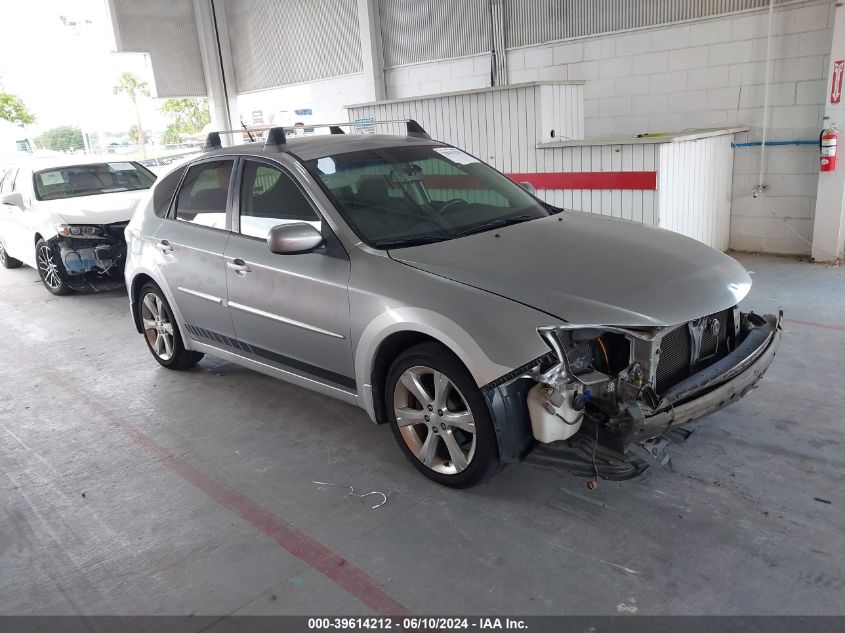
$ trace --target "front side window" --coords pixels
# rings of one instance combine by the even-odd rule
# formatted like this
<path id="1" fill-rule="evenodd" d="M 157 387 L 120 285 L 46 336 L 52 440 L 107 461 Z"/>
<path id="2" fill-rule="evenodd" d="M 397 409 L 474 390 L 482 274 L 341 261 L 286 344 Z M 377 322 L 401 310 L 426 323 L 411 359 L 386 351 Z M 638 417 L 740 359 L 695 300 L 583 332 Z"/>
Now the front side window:
<path id="1" fill-rule="evenodd" d="M 295 222 L 308 222 L 320 231 L 321 227 L 320 218 L 300 188 L 292 178 L 280 169 L 258 161 L 246 161 L 244 165 L 240 197 L 240 233 L 262 239 L 266 238 L 270 229 L 276 225 Z"/>
<path id="2" fill-rule="evenodd" d="M 377 248 L 393 248 L 456 238 L 494 228 L 547 216 L 551 212 L 534 197 L 487 165 L 456 148 L 432 146 L 404 146 L 352 152 L 323 157 L 305 162 L 306 169 L 321 183 L 341 213 L 364 242 Z"/>
<path id="3" fill-rule="evenodd" d="M 131 161 L 116 161 L 105 163 L 64 166 L 36 172 L 33 177 L 36 199 L 41 200 L 52 200 L 137 190 L 144 190 L 150 188 L 157 178 L 153 173 L 138 163 Z"/>
<path id="4" fill-rule="evenodd" d="M 183 181 L 176 200 L 176 219 L 214 228 L 226 229 L 226 212 L 228 192 L 234 162 L 231 158 L 200 163 L 190 167 Z"/>

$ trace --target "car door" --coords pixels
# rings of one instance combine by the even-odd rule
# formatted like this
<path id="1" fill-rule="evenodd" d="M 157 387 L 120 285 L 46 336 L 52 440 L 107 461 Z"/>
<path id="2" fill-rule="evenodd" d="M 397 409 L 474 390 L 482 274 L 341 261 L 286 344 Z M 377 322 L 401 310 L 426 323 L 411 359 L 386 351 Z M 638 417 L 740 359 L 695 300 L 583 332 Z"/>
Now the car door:
<path id="1" fill-rule="evenodd" d="M 22 194 L 24 207 L 3 204 L 0 213 L 0 230 L 6 250 L 9 255 L 26 263 L 31 266 L 35 266 L 34 229 L 34 214 L 36 210 L 32 205 L 32 201 L 25 187 L 18 185 L 23 185 L 22 178 L 23 171 L 13 168 L 7 172 L 0 186 L 0 193 L 4 194 L 18 192 Z"/>
<path id="2" fill-rule="evenodd" d="M 348 285 L 350 266 L 347 254 L 318 212 L 301 185 L 291 173 L 274 161 L 244 157 L 239 168 L 238 185 L 239 194 L 233 205 L 233 230 L 225 254 L 229 306 L 238 340 L 248 345 L 252 353 L 282 368 L 332 385 L 354 390 L 355 386 L 351 348 Z M 274 226 L 293 222 L 308 222 L 323 233 L 327 243 L 310 253 L 284 255 L 271 252 L 267 242 L 268 231 Z"/>
<path id="3" fill-rule="evenodd" d="M 12 206 L 5 204 L 0 204 L 0 238 L 7 252 L 12 255 L 10 248 L 11 238 Z M 14 170 L 10 169 L 0 170 L 0 195 L 8 193 L 7 183 L 11 181 L 10 176 Z"/>
<path id="4" fill-rule="evenodd" d="M 218 345 L 234 334 L 234 327 L 226 304 L 226 277 L 223 253 L 230 236 L 230 219 L 227 213 L 230 203 L 235 162 L 235 157 L 211 157 L 191 164 L 186 171 L 166 218 L 156 231 L 153 238 L 158 266 L 182 319 L 191 335 L 202 342 Z"/>

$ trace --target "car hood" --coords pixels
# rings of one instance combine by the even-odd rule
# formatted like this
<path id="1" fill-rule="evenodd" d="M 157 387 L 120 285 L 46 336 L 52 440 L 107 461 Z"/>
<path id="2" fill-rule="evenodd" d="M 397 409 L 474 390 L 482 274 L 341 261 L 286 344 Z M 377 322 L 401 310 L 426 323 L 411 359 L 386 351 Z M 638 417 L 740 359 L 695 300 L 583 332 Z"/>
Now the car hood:
<path id="1" fill-rule="evenodd" d="M 148 191 L 145 190 L 101 194 L 67 199 L 42 202 L 45 207 L 60 217 L 66 224 L 107 224 L 123 222 L 130 220 L 140 200 Z"/>
<path id="2" fill-rule="evenodd" d="M 449 241 L 389 251 L 390 257 L 407 265 L 511 299 L 572 323 L 627 326 L 664 326 L 678 324 L 731 307 L 740 301 L 749 291 L 752 281 L 744 268 L 732 258 L 699 242 L 676 233 L 631 222 L 580 212 L 564 212 L 557 215 Z"/>

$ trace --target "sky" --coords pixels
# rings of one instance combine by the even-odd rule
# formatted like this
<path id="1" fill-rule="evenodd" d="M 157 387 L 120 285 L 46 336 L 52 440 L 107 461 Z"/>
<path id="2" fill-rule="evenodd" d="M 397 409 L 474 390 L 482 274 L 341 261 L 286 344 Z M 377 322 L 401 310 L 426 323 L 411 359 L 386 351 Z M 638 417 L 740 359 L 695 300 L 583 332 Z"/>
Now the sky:
<path id="1" fill-rule="evenodd" d="M 38 122 L 29 128 L 33 135 L 60 125 L 78 125 L 88 132 L 125 132 L 135 121 L 134 109 L 126 95 L 113 96 L 112 90 L 123 71 L 130 71 L 152 83 L 147 57 L 140 54 L 114 53 L 115 42 L 105 0 L 29 0 L 25 2 L 3 2 L 0 9 L 0 85 L 3 91 L 18 95 L 36 117 Z M 143 99 L 142 119 L 146 130 L 162 131 L 166 125 L 152 99 Z"/>
<path id="2" fill-rule="evenodd" d="M 18 95 L 38 120 L 26 129 L 31 138 L 48 129 L 62 125 L 78 126 L 88 133 L 126 133 L 136 120 L 133 106 L 126 95 L 113 95 L 113 88 L 123 71 L 130 71 L 147 81 L 154 93 L 154 83 L 148 56 L 135 53 L 117 53 L 106 0 L 28 0 L 24 2 L 0 0 L 0 91 Z M 263 123 L 291 125 L 304 118 L 289 111 L 311 105 L 311 88 L 307 85 L 296 85 L 238 96 L 238 105 L 243 121 L 253 123 L 252 112 L 263 111 Z M 170 122 L 158 111 L 163 100 L 140 98 L 143 127 L 157 139 Z"/>

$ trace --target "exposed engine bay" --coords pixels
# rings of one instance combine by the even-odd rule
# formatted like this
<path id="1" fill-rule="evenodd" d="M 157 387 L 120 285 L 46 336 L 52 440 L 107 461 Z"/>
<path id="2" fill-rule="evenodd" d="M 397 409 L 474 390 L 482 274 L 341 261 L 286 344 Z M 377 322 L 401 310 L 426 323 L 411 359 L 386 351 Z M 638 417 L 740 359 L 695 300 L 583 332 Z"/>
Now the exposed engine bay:
<path id="1" fill-rule="evenodd" d="M 124 230 L 128 222 L 122 222 L 105 225 L 87 225 L 83 227 L 69 227 L 80 230 L 66 235 L 59 234 L 46 241 L 55 261 L 60 262 L 59 273 L 63 280 L 74 290 L 111 290 L 121 285 L 126 255 L 126 245 L 124 235 Z"/>
<path id="2" fill-rule="evenodd" d="M 516 380 L 530 379 L 525 398 L 533 437 L 537 445 L 529 460 L 549 463 L 564 461 L 573 467 L 578 460 L 588 466 L 585 474 L 622 479 L 637 475 L 648 466 L 648 461 L 669 462 L 665 452 L 667 433 L 741 398 L 756 383 L 768 367 L 780 342 L 780 315 L 763 317 L 753 313 L 742 313 L 735 307 L 676 326 L 664 328 L 632 328 L 562 325 L 539 330 L 552 352 Z M 555 456 L 555 449 L 571 449 Z"/>

